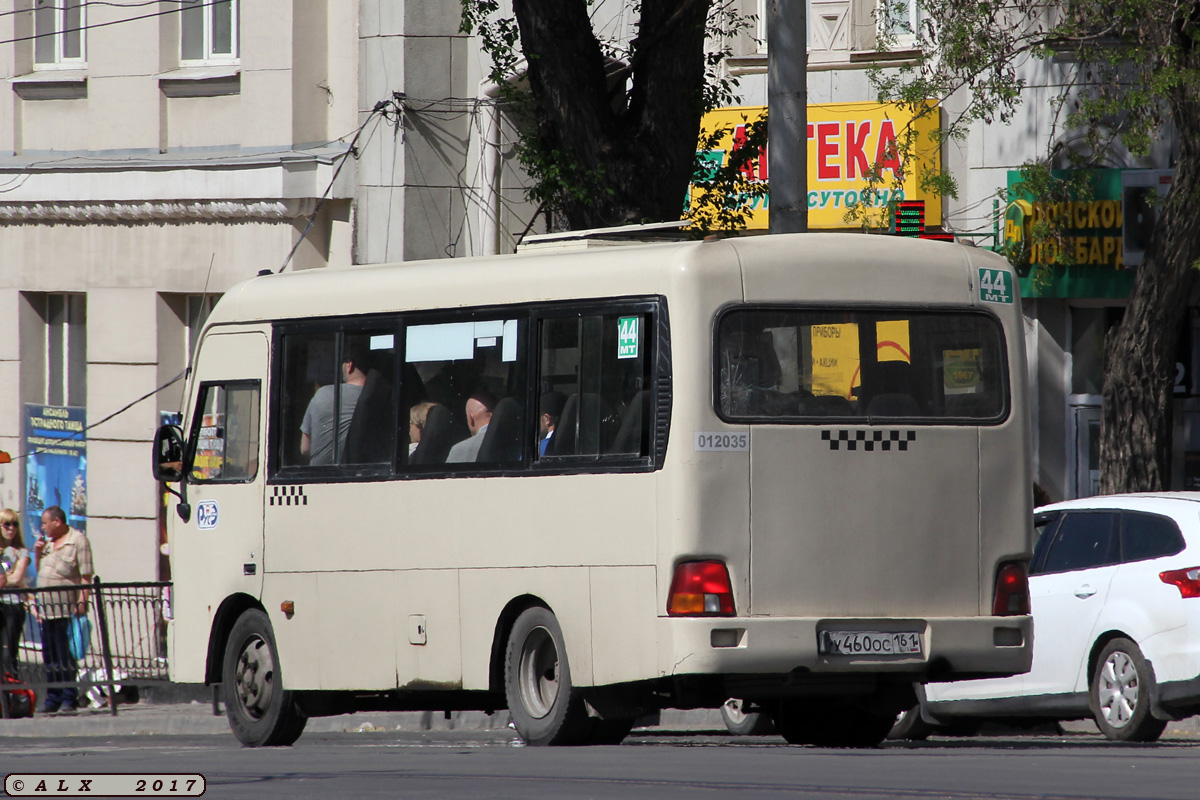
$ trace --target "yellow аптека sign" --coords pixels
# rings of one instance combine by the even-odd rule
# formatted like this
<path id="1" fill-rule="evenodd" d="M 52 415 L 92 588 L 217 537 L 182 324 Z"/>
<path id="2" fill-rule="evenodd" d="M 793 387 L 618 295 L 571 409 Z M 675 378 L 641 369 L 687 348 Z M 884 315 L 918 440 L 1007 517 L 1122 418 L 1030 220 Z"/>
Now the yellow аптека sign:
<path id="1" fill-rule="evenodd" d="M 886 205 L 893 199 L 924 199 L 926 226 L 942 225 L 942 197 L 920 189 L 921 174 L 940 169 L 939 145 L 933 135 L 940 127 L 940 112 L 918 117 L 908 105 L 892 103 L 833 103 L 807 106 L 809 226 L 814 229 L 860 228 L 861 221 L 845 221 L 847 208 L 861 202 L 876 209 L 869 218 L 873 227 L 888 227 Z M 726 130 L 713 149 L 698 152 L 702 159 L 714 168 L 727 164 L 728 156 L 745 143 L 747 124 L 756 121 L 765 112 L 765 107 L 733 107 L 714 110 L 702 118 L 701 139 L 721 128 Z M 769 216 L 769 195 L 748 200 L 747 229 L 767 229 Z M 767 148 L 758 157 L 750 161 L 742 172 L 753 182 L 769 182 Z M 914 152 L 903 165 L 895 144 L 910 129 L 916 133 Z M 866 177 L 877 164 L 884 182 L 874 189 L 869 188 Z M 689 206 L 705 189 L 693 183 L 689 196 Z"/>

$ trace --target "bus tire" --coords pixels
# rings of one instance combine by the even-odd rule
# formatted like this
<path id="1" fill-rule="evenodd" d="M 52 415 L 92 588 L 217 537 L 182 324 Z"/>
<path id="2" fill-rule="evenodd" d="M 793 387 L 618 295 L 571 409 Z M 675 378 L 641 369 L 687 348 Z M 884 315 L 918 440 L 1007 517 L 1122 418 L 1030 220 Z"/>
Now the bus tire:
<path id="1" fill-rule="evenodd" d="M 1102 733 L 1111 740 L 1135 742 L 1154 742 L 1161 736 L 1168 722 L 1152 717 L 1150 706 L 1154 678 L 1151 669 L 1136 644 L 1125 638 L 1116 638 L 1108 643 L 1098 657 L 1090 688 L 1090 699 L 1097 725 Z"/>
<path id="2" fill-rule="evenodd" d="M 269 618 L 262 610 L 249 609 L 240 616 L 230 632 L 224 656 L 221 689 L 231 730 L 242 744 L 250 747 L 291 745 L 300 737 L 308 719 L 297 707 L 292 692 L 284 690 L 279 667 L 280 661 Z"/>
<path id="3" fill-rule="evenodd" d="M 586 742 L 593 730 L 593 720 L 587 716 L 582 694 L 573 687 L 567 655 L 560 627 L 554 614 L 544 607 L 536 606 L 525 610 L 517 618 L 508 639 L 505 658 L 505 692 L 512 721 L 519 735 L 529 745 L 572 745 Z"/>
<path id="4" fill-rule="evenodd" d="M 720 712 L 725 725 L 730 734 L 738 736 L 755 735 L 768 735 L 775 732 L 775 725 L 768 714 L 760 712 L 747 712 L 745 701 L 735 698 L 730 698 L 722 705 Z"/>
<path id="5" fill-rule="evenodd" d="M 814 701 L 789 701 L 780 704 L 775 720 L 778 731 L 789 744 L 834 748 L 873 748 L 882 743 L 895 722 L 896 711 L 885 713 L 853 705 Z"/>

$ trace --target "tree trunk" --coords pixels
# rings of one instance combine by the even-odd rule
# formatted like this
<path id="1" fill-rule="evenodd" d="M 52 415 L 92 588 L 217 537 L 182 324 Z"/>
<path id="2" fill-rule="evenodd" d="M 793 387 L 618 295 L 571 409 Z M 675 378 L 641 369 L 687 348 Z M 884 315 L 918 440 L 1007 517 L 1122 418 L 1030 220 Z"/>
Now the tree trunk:
<path id="1" fill-rule="evenodd" d="M 1200 142 L 1194 134 L 1200 124 L 1200 104 L 1193 98 L 1177 97 L 1171 104 L 1175 124 L 1180 132 L 1180 155 L 1171 192 L 1165 200 L 1144 264 L 1137 269 L 1125 317 L 1107 338 L 1100 442 L 1101 494 L 1169 489 L 1172 439 L 1172 399 L 1177 351 L 1200 256 L 1200 217 L 1194 209 L 1200 187 Z"/>
<path id="2" fill-rule="evenodd" d="M 585 0 L 513 0 L 518 24 L 539 126 L 537 134 L 544 151 L 565 154 L 576 174 L 600 180 L 600 190 L 577 196 L 568 192 L 556 199 L 572 230 L 680 218 L 691 172 L 700 121 L 704 70 L 704 27 L 711 0 L 643 0 L 630 74 L 632 85 L 625 103 L 623 85 L 610 92 L 603 53 L 592 31 Z"/>

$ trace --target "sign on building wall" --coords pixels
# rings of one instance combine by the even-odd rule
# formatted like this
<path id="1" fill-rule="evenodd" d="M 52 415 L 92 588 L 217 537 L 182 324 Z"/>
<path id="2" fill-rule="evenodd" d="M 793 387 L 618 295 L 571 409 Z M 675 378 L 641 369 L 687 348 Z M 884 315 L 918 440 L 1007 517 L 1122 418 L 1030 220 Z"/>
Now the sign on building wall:
<path id="1" fill-rule="evenodd" d="M 29 454 L 25 465 L 26 481 L 24 507 L 28 546 L 35 539 L 40 528 L 42 511 L 49 506 L 59 506 L 65 511 L 70 526 L 86 533 L 87 511 L 86 409 L 81 407 L 63 407 L 25 404 L 23 451 Z"/>
<path id="2" fill-rule="evenodd" d="M 925 199 L 925 221 L 928 226 L 942 225 L 942 196 L 921 190 L 920 175 L 940 168 L 940 148 L 933 138 L 941 122 L 938 113 L 918 118 L 908 106 L 895 103 L 839 103 L 808 105 L 807 112 L 809 226 L 813 229 L 843 229 L 861 227 L 861 220 L 846 221 L 847 209 L 861 202 L 877 210 L 870 215 L 871 226 L 883 228 L 891 224 L 886 210 L 889 200 Z M 713 149 L 698 152 L 701 159 L 715 167 L 723 166 L 746 139 L 747 124 L 756 121 L 766 109 L 762 107 L 734 107 L 713 110 L 702 119 L 701 138 L 719 129 L 726 130 Z M 748 230 L 769 228 L 769 195 L 749 199 Z M 748 163 L 743 173 L 753 182 L 770 183 L 767 152 L 765 148 L 759 156 Z M 916 132 L 917 153 L 903 164 L 895 145 L 909 128 Z M 875 189 L 868 186 L 867 175 L 878 165 L 883 180 Z M 693 184 L 689 198 L 689 204 L 704 188 Z"/>
<path id="3" fill-rule="evenodd" d="M 1008 201 L 1004 223 L 1004 239 L 1011 252 L 1023 253 L 1017 265 L 1022 297 L 1127 298 L 1134 277 L 1130 268 L 1140 263 L 1154 223 L 1157 201 L 1147 199 L 1147 193 L 1163 197 L 1171 183 L 1171 171 L 1100 169 L 1082 171 L 1090 181 L 1091 197 L 1048 203 L 1023 191 L 1020 171 L 1008 172 Z M 1032 228 L 1042 222 L 1061 222 L 1064 236 L 1053 242 L 1033 242 Z M 1074 173 L 1065 170 L 1052 173 L 1065 179 Z"/>

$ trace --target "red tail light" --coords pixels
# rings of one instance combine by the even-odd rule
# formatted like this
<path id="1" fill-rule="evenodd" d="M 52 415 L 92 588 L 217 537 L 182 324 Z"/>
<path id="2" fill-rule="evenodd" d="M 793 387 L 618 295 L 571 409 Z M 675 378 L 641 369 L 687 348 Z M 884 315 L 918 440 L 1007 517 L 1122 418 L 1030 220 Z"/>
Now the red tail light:
<path id="1" fill-rule="evenodd" d="M 1174 585 L 1179 589 L 1182 598 L 1191 598 L 1200 597 L 1200 567 L 1183 569 L 1160 572 L 1159 577 L 1164 583 Z"/>
<path id="2" fill-rule="evenodd" d="M 1027 565 L 1023 562 L 1009 562 L 1002 565 L 997 574 L 993 606 L 993 616 L 1004 616 L 1026 615 L 1030 613 L 1030 603 L 1027 572 Z"/>
<path id="3" fill-rule="evenodd" d="M 731 616 L 735 614 L 730 578 L 725 564 L 718 561 L 683 562 L 676 567 L 669 595 L 667 611 L 670 616 Z"/>

